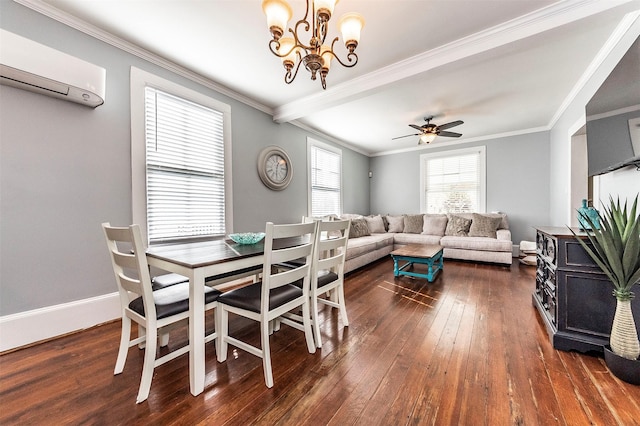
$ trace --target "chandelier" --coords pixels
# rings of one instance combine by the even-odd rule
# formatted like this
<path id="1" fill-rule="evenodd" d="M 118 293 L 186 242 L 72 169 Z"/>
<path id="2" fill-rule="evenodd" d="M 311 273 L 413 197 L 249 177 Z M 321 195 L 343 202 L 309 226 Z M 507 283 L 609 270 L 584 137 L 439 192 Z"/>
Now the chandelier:
<path id="1" fill-rule="evenodd" d="M 311 80 L 316 80 L 319 73 L 323 89 L 326 89 L 326 77 L 329 72 L 332 59 L 335 58 L 342 66 L 350 68 L 356 65 L 358 61 L 358 57 L 355 51 L 360 38 L 360 32 L 364 24 L 364 19 L 358 13 L 349 13 L 342 16 L 338 23 L 347 52 L 346 61 L 341 60 L 336 54 L 333 47 L 339 38 L 335 37 L 330 45 L 325 43 L 327 32 L 328 23 L 331 18 L 335 5 L 340 0 L 306 0 L 306 11 L 303 19 L 297 21 L 293 29 L 287 29 L 293 37 L 282 37 L 288 22 L 292 16 L 292 9 L 285 0 L 263 0 L 262 5 L 263 10 L 267 17 L 267 23 L 273 39 L 269 41 L 269 47 L 272 53 L 281 59 L 285 69 L 285 83 L 290 84 L 295 78 L 302 63 L 311 74 Z M 299 31 L 310 34 L 309 43 L 305 44 L 300 38 Z"/>

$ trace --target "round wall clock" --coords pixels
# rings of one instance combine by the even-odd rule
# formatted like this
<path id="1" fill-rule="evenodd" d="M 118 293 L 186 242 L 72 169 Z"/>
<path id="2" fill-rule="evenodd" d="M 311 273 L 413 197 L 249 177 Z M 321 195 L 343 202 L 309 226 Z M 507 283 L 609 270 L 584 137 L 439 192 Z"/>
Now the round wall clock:
<path id="1" fill-rule="evenodd" d="M 291 161 L 287 153 L 279 147 L 275 146 L 269 146 L 262 150 L 258 158 L 258 173 L 263 183 L 269 188 L 273 190 L 283 190 L 288 186 L 291 181 L 293 173 L 293 169 Z"/>

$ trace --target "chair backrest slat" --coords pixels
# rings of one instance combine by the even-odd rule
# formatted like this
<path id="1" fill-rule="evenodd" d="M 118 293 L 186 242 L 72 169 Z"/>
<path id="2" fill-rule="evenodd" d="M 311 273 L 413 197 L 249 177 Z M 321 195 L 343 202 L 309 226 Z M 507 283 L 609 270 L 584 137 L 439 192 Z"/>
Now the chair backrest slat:
<path id="1" fill-rule="evenodd" d="M 343 271 L 350 228 L 350 220 L 339 220 L 335 221 L 321 221 L 318 228 L 316 252 L 314 256 L 316 260 L 313 264 L 312 271 L 312 277 L 317 278 L 318 271 L 328 269 L 340 275 Z M 313 285 L 318 284 L 314 280 Z"/>
<path id="2" fill-rule="evenodd" d="M 271 290 L 303 279 L 303 295 L 308 298 L 312 257 L 315 253 L 316 235 L 318 226 L 316 222 L 278 225 L 268 222 L 265 229 L 264 257 L 262 294 L 261 298 L 262 312 L 268 312 L 269 295 Z M 305 258 L 305 264 L 285 271 L 279 268 L 272 267 L 276 264 L 301 259 Z M 295 246 L 277 249 L 273 248 L 274 239 L 289 238 L 295 241 L 299 240 Z"/>
<path id="3" fill-rule="evenodd" d="M 121 300 L 122 306 L 127 306 L 132 297 L 130 292 L 142 298 L 146 316 L 155 317 L 155 306 L 153 298 L 152 287 L 144 244 L 139 226 L 134 224 L 127 227 L 114 227 L 107 223 L 103 223 L 102 225 L 109 250 L 115 277 Z M 121 248 L 126 246 L 127 249 Z"/>

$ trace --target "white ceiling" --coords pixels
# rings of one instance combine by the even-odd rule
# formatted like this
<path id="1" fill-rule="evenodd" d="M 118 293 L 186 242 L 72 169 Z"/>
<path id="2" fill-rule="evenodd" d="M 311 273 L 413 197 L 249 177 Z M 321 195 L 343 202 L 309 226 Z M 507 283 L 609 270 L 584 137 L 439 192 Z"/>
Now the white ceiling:
<path id="1" fill-rule="evenodd" d="M 291 121 L 311 130 L 317 130 L 368 155 L 373 155 L 417 148 L 417 136 L 391 141 L 395 137 L 415 133 L 407 124 L 424 124 L 423 117 L 434 114 L 435 125 L 461 119 L 465 123 L 450 130 L 464 134 L 460 142 L 545 129 L 552 125 L 580 79 L 595 59 L 626 13 L 640 9 L 640 1 L 610 0 L 368 0 L 343 0 L 338 3 L 329 26 L 329 37 L 339 36 L 335 22 L 343 13 L 357 11 L 367 20 L 357 51 L 359 62 L 354 68 L 343 68 L 334 62 L 327 79 L 327 90 L 323 91 L 319 81 L 311 81 L 307 70 L 301 69 L 293 84 L 285 85 L 282 64 L 268 49 L 269 33 L 259 0 L 146 0 L 44 0 L 45 7 L 69 21 L 75 18 L 149 51 L 199 74 L 253 101 L 280 122 Z M 294 21 L 303 17 L 305 5 L 301 0 L 293 0 Z M 450 143 L 455 139 L 440 137 L 433 144 Z M 17 0 L 23 3 L 41 3 L 36 0 Z"/>

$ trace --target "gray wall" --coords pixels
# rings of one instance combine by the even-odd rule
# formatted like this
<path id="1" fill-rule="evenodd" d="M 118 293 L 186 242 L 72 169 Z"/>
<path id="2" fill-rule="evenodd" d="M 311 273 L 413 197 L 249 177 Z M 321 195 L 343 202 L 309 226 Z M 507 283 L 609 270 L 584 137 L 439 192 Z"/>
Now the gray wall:
<path id="1" fill-rule="evenodd" d="M 571 137 L 586 123 L 585 108 L 599 88 L 636 40 L 640 34 L 640 20 L 636 20 L 625 32 L 620 34 L 620 39 L 611 50 L 606 57 L 590 75 L 554 123 L 549 133 L 550 149 L 550 174 L 549 201 L 550 219 L 549 226 L 565 226 L 570 223 L 575 214 L 576 206 L 571 205 L 572 195 L 570 166 L 572 162 L 571 153 Z M 601 194 L 603 196 L 607 199 L 607 195 Z M 624 91 L 627 88 L 619 88 Z"/>
<path id="2" fill-rule="evenodd" d="M 549 185 L 549 139 L 548 132 L 537 133 L 456 145 L 445 145 L 439 147 L 371 158 L 371 169 L 374 173 L 371 179 L 371 213 L 391 214 L 418 213 L 420 209 L 420 168 L 419 159 L 421 154 L 482 145 L 486 146 L 487 211 L 502 211 L 508 214 L 513 243 L 517 245 L 522 240 L 533 241 L 535 237 L 533 226 L 547 224 L 549 219 L 548 191 Z"/>
<path id="3" fill-rule="evenodd" d="M 270 116 L 43 16 L 11 1 L 0 1 L 0 27 L 103 67 L 107 70 L 107 88 L 105 104 L 95 109 L 0 85 L 0 316 L 111 293 L 116 290 L 100 223 L 106 221 L 119 225 L 131 223 L 131 170 L 129 77 L 130 67 L 135 66 L 230 104 L 232 109 L 232 134 L 234 227 L 235 231 L 263 229 L 265 221 L 283 222 L 298 221 L 307 209 L 306 137 L 311 136 L 326 143 L 331 143 L 291 125 L 276 125 Z M 367 211 L 369 204 L 368 157 L 342 147 L 344 176 L 344 207 L 346 211 Z M 273 192 L 262 185 L 256 170 L 256 157 L 262 148 L 271 144 L 280 145 L 290 154 L 294 167 L 294 179 L 285 191 Z"/>

